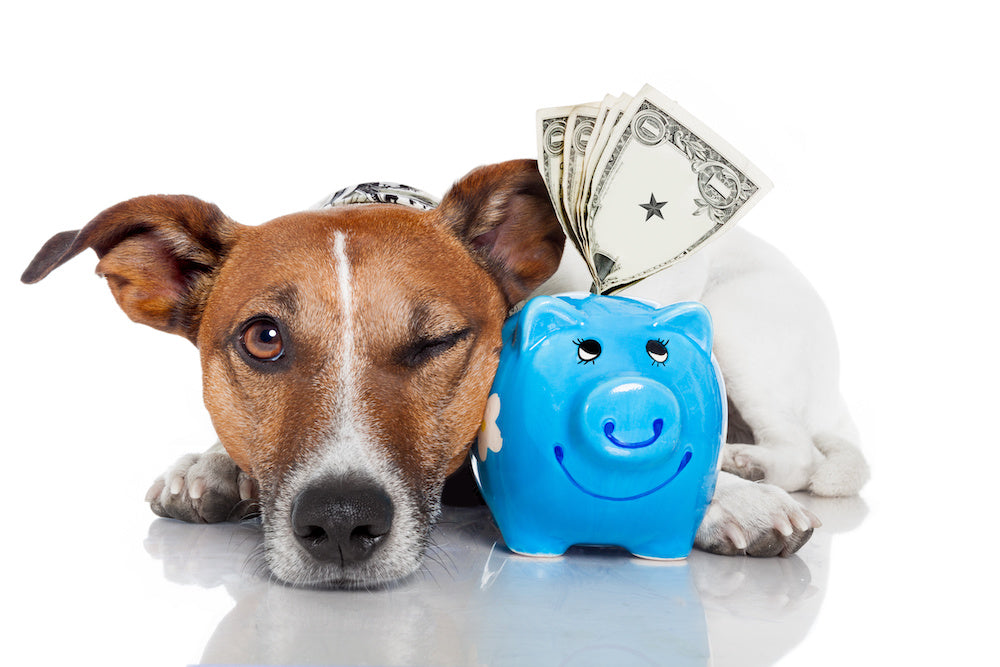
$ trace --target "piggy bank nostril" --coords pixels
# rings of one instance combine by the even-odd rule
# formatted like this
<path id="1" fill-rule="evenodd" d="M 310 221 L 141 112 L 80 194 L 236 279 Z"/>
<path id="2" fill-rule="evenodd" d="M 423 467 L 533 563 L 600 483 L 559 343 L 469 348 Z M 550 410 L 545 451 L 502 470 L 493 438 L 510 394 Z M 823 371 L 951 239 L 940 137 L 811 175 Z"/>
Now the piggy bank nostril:
<path id="1" fill-rule="evenodd" d="M 604 432 L 607 437 L 611 438 L 615 427 L 613 422 L 609 421 L 604 424 Z"/>

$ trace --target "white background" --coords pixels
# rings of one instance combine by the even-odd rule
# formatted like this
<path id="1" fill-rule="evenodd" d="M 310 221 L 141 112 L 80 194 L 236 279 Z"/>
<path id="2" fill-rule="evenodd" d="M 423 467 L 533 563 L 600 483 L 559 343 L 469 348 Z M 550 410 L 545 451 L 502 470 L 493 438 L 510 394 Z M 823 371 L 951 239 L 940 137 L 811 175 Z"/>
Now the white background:
<path id="1" fill-rule="evenodd" d="M 126 198 L 156 192 L 193 194 L 216 203 L 237 221 L 254 224 L 306 206 L 345 184 L 392 179 L 439 194 L 474 165 L 535 155 L 534 112 L 539 107 L 585 102 L 652 83 L 740 149 L 774 181 L 776 187 L 741 223 L 789 254 L 824 294 L 841 338 L 844 392 L 861 428 L 875 477 L 863 494 L 870 511 L 862 527 L 834 538 L 826 599 L 809 636 L 787 656 L 787 664 L 870 664 L 914 658 L 957 664 L 990 655 L 995 625 L 996 482 L 996 322 L 998 194 L 997 15 L 987 2 L 768 2 L 570 3 L 554 9 L 537 0 L 529 3 L 223 3 L 8 3 L 0 20 L 0 179 L 2 202 L 4 441 L 2 567 L 7 665 L 27 659 L 178 664 L 198 660 L 197 650 L 231 604 L 222 590 L 200 617 L 183 606 L 184 587 L 168 595 L 154 584 L 160 565 L 140 551 L 151 517 L 141 501 L 150 480 L 178 455 L 211 444 L 211 427 L 201 403 L 198 355 L 188 342 L 130 323 L 93 273 L 95 258 L 89 251 L 34 287 L 16 282 L 36 250 L 54 232 L 79 228 L 103 208 Z"/>

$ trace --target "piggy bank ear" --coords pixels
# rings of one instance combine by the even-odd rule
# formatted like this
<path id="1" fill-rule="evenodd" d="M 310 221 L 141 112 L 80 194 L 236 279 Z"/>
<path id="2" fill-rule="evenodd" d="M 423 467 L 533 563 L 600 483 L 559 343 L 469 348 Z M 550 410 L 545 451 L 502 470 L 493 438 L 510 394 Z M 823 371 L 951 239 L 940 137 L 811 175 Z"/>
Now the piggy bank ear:
<path id="1" fill-rule="evenodd" d="M 560 329 L 583 326 L 584 322 L 580 311 L 562 299 L 548 296 L 540 296 L 529 300 L 523 309 L 519 313 L 514 345 L 522 352 L 535 347 L 551 334 Z"/>
<path id="2" fill-rule="evenodd" d="M 713 340 L 713 333 L 711 315 L 705 306 L 697 302 L 683 302 L 662 308 L 656 311 L 654 327 L 663 327 L 678 331 L 689 337 L 700 347 L 707 352 L 711 353 Z"/>

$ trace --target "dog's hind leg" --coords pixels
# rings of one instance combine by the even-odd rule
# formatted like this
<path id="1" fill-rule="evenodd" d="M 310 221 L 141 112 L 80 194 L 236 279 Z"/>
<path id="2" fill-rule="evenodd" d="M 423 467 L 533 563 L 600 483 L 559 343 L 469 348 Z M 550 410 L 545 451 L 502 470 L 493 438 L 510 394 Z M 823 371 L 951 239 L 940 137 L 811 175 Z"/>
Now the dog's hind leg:
<path id="1" fill-rule="evenodd" d="M 255 515 L 258 509 L 258 489 L 255 482 L 235 464 L 220 443 L 201 454 L 188 454 L 181 458 L 153 483 L 145 497 L 153 512 L 160 516 L 196 523 L 212 523 L 226 521 L 236 521 Z"/>
<path id="2" fill-rule="evenodd" d="M 828 312 L 813 288 L 781 254 L 751 235 L 735 233 L 718 242 L 707 287 L 701 299 L 709 307 L 715 322 L 715 352 L 724 376 L 731 407 L 731 436 L 723 451 L 723 469 L 748 480 L 771 483 L 787 491 L 807 490 L 824 495 L 850 495 L 856 493 L 868 477 L 867 467 L 857 445 L 858 439 L 839 391 L 839 359 L 837 341 Z"/>
<path id="3" fill-rule="evenodd" d="M 837 400 L 834 360 L 819 354 L 811 356 L 803 350 L 801 342 L 784 330 L 770 337 L 754 332 L 752 318 L 744 318 L 736 335 L 726 326 L 735 316 L 731 313 L 721 316 L 716 341 L 716 353 L 723 371 L 729 402 L 730 428 L 722 454 L 722 469 L 747 480 L 766 482 L 789 492 L 808 490 L 812 476 L 823 462 L 823 454 L 813 443 L 815 425 L 832 423 L 829 413 L 830 402 Z"/>
<path id="4" fill-rule="evenodd" d="M 836 429 L 820 431 L 814 435 L 813 442 L 823 457 L 817 469 L 810 478 L 808 490 L 820 496 L 845 496 L 857 494 L 868 480 L 870 476 L 869 467 L 860 449 L 857 430 L 844 408 L 841 422 Z"/>
<path id="5" fill-rule="evenodd" d="M 754 434 L 754 443 L 738 442 L 729 442 L 724 446 L 722 454 L 722 469 L 750 481 L 769 483 L 790 492 L 808 489 L 813 475 L 820 465 L 822 458 L 820 452 L 812 445 L 809 433 L 800 425 L 790 420 L 784 423 L 772 424 L 766 429 L 755 429 Z"/>
<path id="6" fill-rule="evenodd" d="M 728 441 L 722 452 L 722 469 L 745 479 L 770 483 L 788 491 L 806 490 L 821 496 L 847 496 L 857 494 L 870 477 L 868 465 L 859 447 L 857 431 L 844 407 L 839 418 L 827 426 L 815 426 L 798 417 L 796 412 L 766 409 L 758 405 L 740 411 L 731 399 L 730 404 L 731 424 Z"/>

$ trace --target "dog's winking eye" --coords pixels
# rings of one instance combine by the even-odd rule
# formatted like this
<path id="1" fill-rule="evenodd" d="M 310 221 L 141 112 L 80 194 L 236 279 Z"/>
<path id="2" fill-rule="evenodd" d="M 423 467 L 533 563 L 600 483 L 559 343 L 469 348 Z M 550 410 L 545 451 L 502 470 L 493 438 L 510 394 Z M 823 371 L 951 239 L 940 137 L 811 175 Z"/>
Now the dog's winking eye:
<path id="1" fill-rule="evenodd" d="M 282 338 L 277 324 L 269 319 L 258 319 L 249 323 L 245 328 L 241 337 L 241 342 L 245 350 L 252 358 L 262 361 L 274 361 L 282 356 L 284 349 Z"/>
<path id="2" fill-rule="evenodd" d="M 416 367 L 444 354 L 472 335 L 472 328 L 465 327 L 442 335 L 433 335 L 419 338 L 403 349 L 399 356 L 401 362 L 407 367 Z"/>

